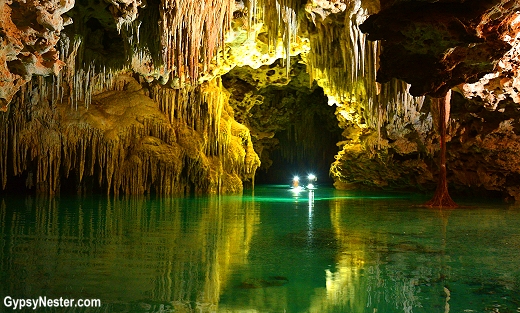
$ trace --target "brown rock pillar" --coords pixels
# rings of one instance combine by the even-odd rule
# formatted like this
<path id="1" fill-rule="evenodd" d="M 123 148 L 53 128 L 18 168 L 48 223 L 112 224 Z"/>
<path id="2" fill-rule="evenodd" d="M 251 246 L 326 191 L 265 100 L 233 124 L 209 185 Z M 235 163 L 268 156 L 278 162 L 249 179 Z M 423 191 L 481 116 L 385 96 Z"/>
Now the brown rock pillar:
<path id="1" fill-rule="evenodd" d="M 424 204 L 427 206 L 432 207 L 457 207 L 457 204 L 452 199 L 448 191 L 446 163 L 446 140 L 447 122 L 449 117 L 449 113 L 451 97 L 451 90 L 449 90 L 439 104 L 438 108 L 439 110 L 439 116 L 438 120 L 439 124 L 440 140 L 440 151 L 439 162 L 440 168 L 437 186 L 435 193 L 432 199 Z"/>

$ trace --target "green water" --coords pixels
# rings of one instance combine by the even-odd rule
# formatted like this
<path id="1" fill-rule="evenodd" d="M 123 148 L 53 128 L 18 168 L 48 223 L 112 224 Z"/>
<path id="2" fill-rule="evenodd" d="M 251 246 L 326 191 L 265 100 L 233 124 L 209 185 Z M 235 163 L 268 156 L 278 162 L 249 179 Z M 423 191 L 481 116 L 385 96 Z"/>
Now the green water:
<path id="1" fill-rule="evenodd" d="M 428 199 L 407 195 L 343 192 L 325 188 L 293 195 L 285 186 L 268 186 L 237 196 L 150 199 L 141 197 L 119 198 L 0 198 L 0 312 L 13 312 L 4 299 L 26 299 L 46 296 L 50 299 L 100 299 L 101 308 L 38 308 L 32 312 L 379 312 L 520 312 L 520 207 L 498 203 L 462 202 L 466 205 L 458 209 L 440 211 L 416 206 Z"/>

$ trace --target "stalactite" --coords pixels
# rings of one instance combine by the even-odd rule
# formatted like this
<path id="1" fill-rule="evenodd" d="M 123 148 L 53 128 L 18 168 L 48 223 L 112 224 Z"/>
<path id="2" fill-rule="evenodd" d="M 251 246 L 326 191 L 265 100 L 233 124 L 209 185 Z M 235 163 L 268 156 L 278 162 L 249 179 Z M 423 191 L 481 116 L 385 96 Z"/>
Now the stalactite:
<path id="1" fill-rule="evenodd" d="M 129 44 L 124 46 L 127 56 L 126 64 L 118 68 L 113 68 L 93 62 L 85 64 L 81 59 L 84 41 L 80 35 L 76 35 L 72 40 L 63 32 L 58 45 L 60 59 L 67 65 L 54 79 L 54 89 L 50 90 L 53 103 L 68 98 L 71 107 L 77 109 L 79 105 L 89 106 L 92 100 L 92 95 L 105 90 L 112 90 L 111 80 L 117 72 L 138 68 L 147 68 L 152 71 L 159 71 L 149 80 L 160 79 L 165 83 L 168 79 L 179 87 L 196 86 L 201 75 L 207 70 L 219 51 L 225 55 L 225 35 L 230 30 L 235 2 L 231 0 L 213 0 L 209 3 L 201 3 L 191 0 L 163 0 L 159 10 L 161 38 L 161 47 L 154 47 L 162 52 L 162 56 L 154 56 L 160 52 L 148 50 L 150 31 L 159 30 L 148 26 L 141 32 L 142 20 L 134 20 L 128 23 L 124 22 L 125 27 L 119 31 Z M 250 25 L 257 23 L 265 23 L 271 49 L 276 50 L 280 39 L 284 46 L 286 61 L 286 71 L 289 76 L 290 66 L 291 45 L 297 39 L 299 2 L 295 0 L 252 0 L 247 2 Z M 162 65 L 158 64 L 157 57 L 162 59 Z M 141 43 L 141 37 L 149 39 L 146 41 Z M 144 77 L 147 73 L 141 73 Z"/>
<path id="2" fill-rule="evenodd" d="M 95 76 L 85 71 L 77 75 L 89 76 L 83 84 L 78 83 L 77 88 L 88 91 L 109 86 L 115 91 L 98 96 L 92 91 L 92 104 L 89 108 L 82 106 L 66 109 L 59 102 L 56 95 L 53 101 L 46 100 L 57 92 L 50 84 L 51 78 L 38 78 L 27 84 L 19 95 L 10 122 L 2 125 L 11 125 L 1 138 L 6 143 L 1 150 L 0 166 L 13 169 L 4 171 L 3 186 L 10 175 L 26 175 L 38 192 L 52 194 L 60 191 L 60 181 L 74 173 L 77 187 L 81 189 L 87 178 L 95 178 L 95 184 L 109 193 L 150 193 L 167 194 L 187 192 L 192 184 L 198 192 L 217 190 L 224 192 L 241 191 L 243 180 L 251 180 L 260 162 L 252 147 L 251 137 L 248 129 L 235 121 L 229 111 L 227 94 L 222 92 L 223 88 L 220 80 L 213 80 L 191 89 L 172 89 L 158 85 L 152 88 L 152 97 L 157 100 L 158 105 L 139 92 L 140 85 L 128 76 L 99 75 Z M 14 155 L 12 167 L 8 163 L 7 155 Z M 108 113 L 124 111 L 123 115 Z"/>
<path id="3" fill-rule="evenodd" d="M 250 35 L 252 30 L 252 26 L 256 23 L 256 19 L 260 19 L 260 13 L 258 9 L 257 2 L 257 0 L 244 0 L 245 6 L 246 8 L 247 6 L 248 27 L 248 31 L 249 31 L 248 35 Z"/>
<path id="4" fill-rule="evenodd" d="M 362 5 L 360 0 L 350 2 L 344 14 L 343 28 L 329 23 L 316 22 L 316 31 L 310 34 L 311 51 L 307 60 L 309 70 L 311 78 L 316 80 L 324 89 L 326 94 L 343 110 L 343 106 L 349 111 L 357 111 L 357 122 L 361 124 L 361 116 L 366 126 L 378 129 L 395 114 L 400 114 L 408 112 L 408 107 L 422 104 L 422 98 L 416 99 L 408 95 L 408 84 L 397 80 L 379 86 L 376 82 L 377 60 L 379 52 L 379 42 L 368 41 L 365 34 L 360 31 L 358 26 L 370 13 Z"/>
<path id="5" fill-rule="evenodd" d="M 0 168 L 2 189 L 5 189 L 6 187 L 8 176 L 9 167 L 8 166 L 8 152 L 10 141 L 8 123 L 8 117 L 10 113 L 9 111 L 5 114 L 0 114 L 0 134 L 1 132 L 0 139 Z"/>
<path id="6" fill-rule="evenodd" d="M 40 114 L 48 114 L 41 121 L 64 124 L 42 126 L 41 131 L 55 130 L 65 125 L 65 135 L 53 134 L 50 142 L 28 138 L 38 126 L 25 116 L 15 112 L 10 119 L 15 121 L 2 138 L 0 166 L 2 170 L 2 185 L 6 184 L 8 174 L 20 175 L 30 173 L 35 186 L 40 186 L 51 194 L 60 189 L 60 175 L 68 177 L 73 171 L 80 185 L 87 177 L 95 177 L 98 185 L 112 193 L 143 193 L 154 189 L 159 193 L 167 194 L 187 188 L 188 182 L 197 183 L 201 189 L 212 188 L 205 179 L 213 169 L 218 177 L 217 189 L 224 190 L 226 181 L 252 179 L 260 161 L 253 149 L 248 128 L 235 121 L 219 79 L 203 83 L 198 80 L 219 51 L 225 55 L 224 36 L 230 28 L 234 4 L 232 0 L 214 0 L 202 3 L 189 0 L 163 0 L 160 11 L 161 45 L 163 68 L 158 66 L 154 52 L 147 49 L 141 39 L 150 35 L 143 33 L 139 19 L 125 26 L 120 32 L 133 49 L 127 52 L 127 64 L 118 68 L 98 64 L 94 62 L 85 63 L 81 59 L 83 39 L 79 34 L 72 39 L 63 34 L 58 46 L 60 59 L 67 65 L 57 76 L 35 79 L 19 93 L 17 104 L 24 112 L 31 101 L 38 102 Z M 106 91 L 127 90 L 128 81 L 118 78 L 120 74 L 136 67 L 144 68 L 143 73 L 138 71 L 151 86 L 151 95 L 168 119 L 170 126 L 165 126 L 164 121 L 142 120 L 143 128 L 126 125 L 121 132 L 127 135 L 109 133 L 98 127 L 94 118 L 87 124 L 83 118 L 95 110 L 96 95 Z M 269 47 L 275 51 L 281 43 L 286 59 L 286 74 L 289 76 L 291 48 L 297 37 L 299 0 L 252 0 L 247 3 L 250 24 L 264 23 L 268 32 Z M 129 147 L 139 146 L 134 140 L 148 136 L 159 138 L 161 142 L 143 141 L 149 144 L 168 145 L 180 161 L 169 163 L 142 152 L 136 152 L 131 161 L 127 160 Z M 187 151 L 187 147 L 176 143 L 177 131 L 180 127 L 189 129 L 200 138 L 200 155 Z M 65 114 L 76 115 L 75 124 L 61 120 Z M 6 157 L 10 152 L 13 156 L 12 173 Z M 67 103 L 73 110 L 69 112 L 63 109 L 62 103 Z M 183 168 L 188 177 L 179 176 Z M 40 107 L 49 104 L 49 110 Z"/>
<path id="7" fill-rule="evenodd" d="M 264 0 L 262 3 L 263 21 L 268 30 L 268 45 L 270 54 L 276 50 L 279 38 L 282 38 L 283 45 L 285 53 L 286 74 L 289 76 L 290 66 L 291 44 L 294 43 L 297 36 L 298 26 L 297 14 L 300 9 L 300 5 L 299 1 L 293 0 Z"/>
<path id="8" fill-rule="evenodd" d="M 223 43 L 225 33 L 231 28 L 232 10 L 235 1 L 227 0 L 212 0 L 208 2 L 200 2 L 188 0 L 163 0 L 160 8 L 162 33 L 161 44 L 164 49 L 163 56 L 163 61 L 169 70 L 174 72 L 175 76 L 180 78 L 182 83 L 187 82 L 195 85 L 199 77 L 199 62 L 201 61 L 203 70 L 207 69 L 218 49 Z"/>
<path id="9" fill-rule="evenodd" d="M 216 176 L 216 190 L 222 190 L 222 177 L 228 175 L 236 175 L 242 179 L 247 180 L 252 179 L 259 164 L 258 157 L 252 148 L 251 137 L 248 129 L 235 121 L 227 112 L 228 108 L 228 96 L 222 92 L 222 84 L 219 78 L 204 83 L 194 88 L 176 90 L 157 86 L 153 88 L 152 96 L 160 105 L 161 110 L 166 113 L 173 124 L 183 124 L 199 134 L 203 139 L 200 145 L 202 154 L 212 159 L 213 169 Z M 191 173 L 194 168 L 189 160 L 185 165 Z"/>

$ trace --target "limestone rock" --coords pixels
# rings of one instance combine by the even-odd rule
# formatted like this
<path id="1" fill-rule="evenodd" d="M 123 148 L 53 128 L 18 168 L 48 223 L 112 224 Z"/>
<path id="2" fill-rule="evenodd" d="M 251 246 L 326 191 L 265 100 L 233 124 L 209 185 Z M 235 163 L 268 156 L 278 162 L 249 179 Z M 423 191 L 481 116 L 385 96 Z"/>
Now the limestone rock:
<path id="1" fill-rule="evenodd" d="M 226 113 L 219 122 L 221 133 L 213 137 L 198 125 L 196 130 L 183 119 L 171 119 L 160 109 L 159 104 L 150 98 L 135 79 L 121 74 L 117 78 L 119 85 L 125 86 L 120 90 L 106 91 L 95 95 L 89 108 L 80 106 L 77 110 L 62 103 L 50 107 L 38 98 L 45 87 L 42 81 L 37 85 L 29 84 L 30 90 L 26 90 L 26 98 L 16 100 L 17 108 L 11 112 L 10 122 L 17 126 L 1 133 L 3 149 L 13 149 L 0 154 L 0 169 L 3 174 L 2 181 L 4 188 L 8 180 L 17 176 L 26 177 L 26 188 L 35 188 L 39 193 L 56 194 L 63 187 L 82 193 L 100 189 L 111 194 L 183 194 L 192 192 L 199 193 L 236 193 L 242 191 L 242 182 L 252 178 L 260 163 L 253 149 L 249 130 Z M 7 164 L 8 155 L 16 156 L 15 160 Z M 217 142 L 207 142 L 213 139 Z"/>
<path id="2" fill-rule="evenodd" d="M 436 1 L 372 0 L 336 0 L 282 1 L 280 6 L 264 6 L 271 2 L 219 0 L 207 6 L 193 0 L 147 2 L 138 0 L 81 1 L 12 1 L 0 2 L 0 106 L 3 132 L 0 144 L 2 183 L 20 177 L 32 188 L 52 193 L 60 189 L 60 183 L 76 181 L 80 189 L 92 186 L 117 193 L 240 192 L 244 182 L 253 180 L 261 159 L 264 169 L 274 163 L 273 152 L 278 150 L 286 158 L 299 161 L 312 155 L 308 152 L 331 138 L 321 138 L 310 130 L 341 126 L 343 138 L 337 139 L 340 150 L 330 170 L 340 188 L 428 189 L 434 184 L 438 144 L 433 121 L 437 119 L 427 97 L 413 97 L 408 94 L 438 96 L 450 89 L 458 90 L 449 126 L 449 179 L 456 189 L 489 190 L 519 199 L 517 158 L 518 106 L 520 102 L 518 72 L 520 4 L 513 0 Z M 337 111 L 325 124 L 313 129 L 310 115 Z M 322 87 L 331 107 L 315 110 L 312 101 L 323 101 L 316 85 Z M 305 138 L 300 146 L 291 146 L 293 137 Z M 279 134 L 288 135 L 285 142 Z"/>
<path id="3" fill-rule="evenodd" d="M 511 21 L 516 18 L 516 12 L 520 4 L 514 1 L 497 1 L 480 0 L 471 2 L 447 1 L 429 3 L 420 1 L 411 2 L 405 1 L 398 1 L 386 6 L 378 13 L 368 18 L 360 27 L 362 31 L 368 34 L 370 40 L 382 40 L 382 50 L 377 78 L 378 82 L 385 82 L 393 78 L 399 78 L 411 84 L 410 93 L 414 95 L 423 95 L 427 94 L 438 97 L 454 86 L 463 83 L 472 83 L 493 70 L 497 62 L 511 47 L 503 38 Z M 421 71 L 417 70 L 417 65 L 421 65 Z"/>
<path id="4" fill-rule="evenodd" d="M 138 13 L 138 9 L 146 7 L 146 1 L 136 0 L 109 0 L 110 4 L 111 2 L 110 10 L 116 22 L 117 28 L 119 31 L 124 24 L 129 24 L 136 20 Z"/>
<path id="5" fill-rule="evenodd" d="M 480 98 L 484 103 L 485 107 L 489 110 L 499 110 L 503 112 L 504 108 L 499 102 L 505 102 L 509 99 L 515 103 L 520 104 L 520 96 L 519 92 L 520 88 L 519 71 L 518 64 L 520 64 L 520 14 L 517 13 L 503 23 L 508 23 L 507 31 L 503 35 L 503 40 L 507 42 L 511 45 L 511 49 L 500 59 L 494 71 L 484 76 L 477 82 L 470 84 L 464 84 L 459 87 L 466 98 Z"/>
<path id="6" fill-rule="evenodd" d="M 41 75 L 45 76 L 58 73 L 64 64 L 60 59 L 55 47 L 59 39 L 59 35 L 65 25 L 71 23 L 71 19 L 63 15 L 75 5 L 73 0 L 60 1 L 55 0 L 41 2 L 37 1 L 0 1 L 0 111 L 6 111 L 8 105 L 17 91 L 35 75 Z"/>

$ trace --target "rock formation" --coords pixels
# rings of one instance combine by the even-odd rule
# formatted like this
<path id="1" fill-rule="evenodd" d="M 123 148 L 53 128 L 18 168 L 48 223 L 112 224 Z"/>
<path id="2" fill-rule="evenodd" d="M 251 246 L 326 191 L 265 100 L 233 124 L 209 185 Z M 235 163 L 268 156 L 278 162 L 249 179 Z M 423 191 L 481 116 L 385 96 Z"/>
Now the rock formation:
<path id="1" fill-rule="evenodd" d="M 360 184 L 395 189 L 401 186 L 414 186 L 421 188 L 428 186 L 439 170 L 432 160 L 432 156 L 440 147 L 431 140 L 437 141 L 439 137 L 430 131 L 438 124 L 439 117 L 429 97 L 440 97 L 450 89 L 463 93 L 469 98 L 480 98 L 470 104 L 457 103 L 457 113 L 453 113 L 448 125 L 448 180 L 458 190 L 471 186 L 473 190 L 499 191 L 512 197 L 519 198 L 514 182 L 518 179 L 518 172 L 504 162 L 498 165 L 490 159 L 476 166 L 479 170 L 477 175 L 474 167 L 462 165 L 461 159 L 482 159 L 481 150 L 473 146 L 474 150 L 461 149 L 454 135 L 469 130 L 465 124 L 467 120 L 459 115 L 459 108 L 476 105 L 480 114 L 497 109 L 496 103 L 503 99 L 501 112 L 516 95 L 512 86 L 514 79 L 504 79 L 503 84 L 511 87 L 482 92 L 494 94 L 487 99 L 478 92 L 479 87 L 488 83 L 490 79 L 503 75 L 507 67 L 511 68 L 511 58 L 515 53 L 518 40 L 516 25 L 518 4 L 513 1 L 468 1 L 382 1 L 380 12 L 368 18 L 359 28 L 368 33 L 371 40 L 381 39 L 381 50 L 377 81 L 384 83 L 396 77 L 410 84 L 410 93 L 417 96 L 427 95 L 425 102 L 407 108 L 402 115 L 395 120 L 384 123 L 378 132 L 379 143 L 384 142 L 376 150 L 365 140 L 361 140 L 357 153 L 349 152 L 344 148 L 331 168 L 338 174 L 340 187 L 348 188 Z M 491 132 L 502 132 L 504 127 L 482 119 L 482 123 L 492 128 Z M 465 141 L 474 136 L 478 138 L 482 135 L 492 142 L 496 142 L 494 136 L 474 133 L 464 138 L 456 138 Z M 499 120 L 516 123 L 503 114 Z M 370 138 L 374 131 L 368 129 L 366 137 Z M 362 174 L 365 168 L 370 168 L 369 175 Z M 513 76 L 514 70 L 505 75 Z M 357 162 L 349 162 L 354 156 Z M 463 100 L 458 96 L 456 101 Z"/>
<path id="2" fill-rule="evenodd" d="M 224 105 L 226 97 L 215 81 L 203 84 L 198 88 L 188 93 L 175 90 L 154 90 L 152 97 L 146 95 L 140 84 L 131 76 L 119 75 L 115 80 L 113 90 L 100 93 L 94 96 L 88 109 L 82 106 L 72 110 L 67 106 L 60 105 L 53 107 L 37 104 L 46 102 L 38 97 L 46 84 L 36 85 L 32 83 L 23 87 L 33 89 L 24 93 L 30 100 L 19 100 L 23 105 L 12 110 L 10 120 L 20 127 L 5 130 L 8 135 L 6 146 L 13 150 L 10 164 L 4 161 L 2 173 L 25 176 L 27 188 L 35 187 L 38 192 L 54 194 L 65 183 L 80 193 L 104 190 L 113 193 L 135 194 L 152 193 L 163 194 L 200 192 L 225 193 L 242 191 L 242 181 L 252 180 L 259 161 L 253 149 L 249 129 L 230 118 L 230 108 Z M 192 112 L 188 105 L 187 97 L 198 98 L 206 112 Z M 176 98 L 181 107 L 169 107 L 167 103 L 151 100 L 155 98 L 168 99 Z M 3 176 L 3 185 L 7 184 L 7 176 Z M 27 111 L 31 111 L 31 119 L 27 119 Z M 160 110 L 156 102 L 165 107 Z M 170 115 L 162 112 L 167 108 Z"/>
<path id="3" fill-rule="evenodd" d="M 460 84 L 473 83 L 495 69 L 498 62 L 507 52 L 515 49 L 510 44 L 512 36 L 516 38 L 517 34 L 513 26 L 517 18 L 518 3 L 510 1 L 495 1 L 494 5 L 487 1 L 459 2 L 455 1 L 427 3 L 418 1 L 416 2 L 403 2 L 387 3 L 380 12 L 370 17 L 360 26 L 361 30 L 368 33 L 371 40 L 382 40 L 382 52 L 380 56 L 380 66 L 377 76 L 378 81 L 385 82 L 392 78 L 400 78 L 411 85 L 409 91 L 413 95 L 427 95 L 435 97 L 451 94 L 451 89 Z M 432 116 L 438 120 L 441 152 L 439 165 L 440 171 L 439 181 L 434 199 L 428 204 L 444 206 L 455 206 L 447 192 L 446 163 L 446 129 L 445 114 L 449 118 L 450 102 L 439 104 L 440 114 L 432 107 Z M 416 66 L 421 66 L 421 70 L 417 71 Z M 452 97 L 445 96 L 447 100 Z M 507 55 L 512 56 L 510 51 Z"/>
<path id="4" fill-rule="evenodd" d="M 60 32 L 73 21 L 68 17 L 63 15 L 74 6 L 74 0 L 58 1 L 43 1 L 1 1 L 0 7 L 0 110 L 5 112 L 15 93 L 25 84 L 31 80 L 32 75 L 39 75 L 46 76 L 52 74 L 57 75 L 65 63 L 60 61 L 55 45 L 58 43 Z"/>
<path id="5" fill-rule="evenodd" d="M 513 0 L 434 1 L 366 0 L 276 0 L 214 1 L 210 4 L 194 0 L 104 1 L 59 1 L 31 2 L 17 0 L 0 2 L 0 110 L 0 168 L 2 188 L 9 192 L 23 188 L 51 194 L 63 191 L 137 194 L 212 193 L 241 192 L 245 181 L 252 184 L 258 167 L 268 171 L 277 153 L 290 162 L 315 157 L 306 153 L 313 149 L 327 150 L 331 143 L 313 133 L 313 129 L 322 134 L 325 127 L 295 129 L 299 120 L 305 125 L 315 125 L 317 116 L 335 107 L 336 119 L 324 118 L 340 150 L 329 168 L 337 188 L 368 188 L 433 190 L 439 168 L 434 159 L 440 148 L 434 99 L 452 90 L 451 117 L 447 124 L 447 178 L 455 191 L 486 191 L 520 199 L 517 139 L 518 120 L 519 4 Z M 311 109 L 308 101 L 319 102 L 328 109 Z M 336 126 L 342 128 L 342 139 L 335 138 Z"/>

